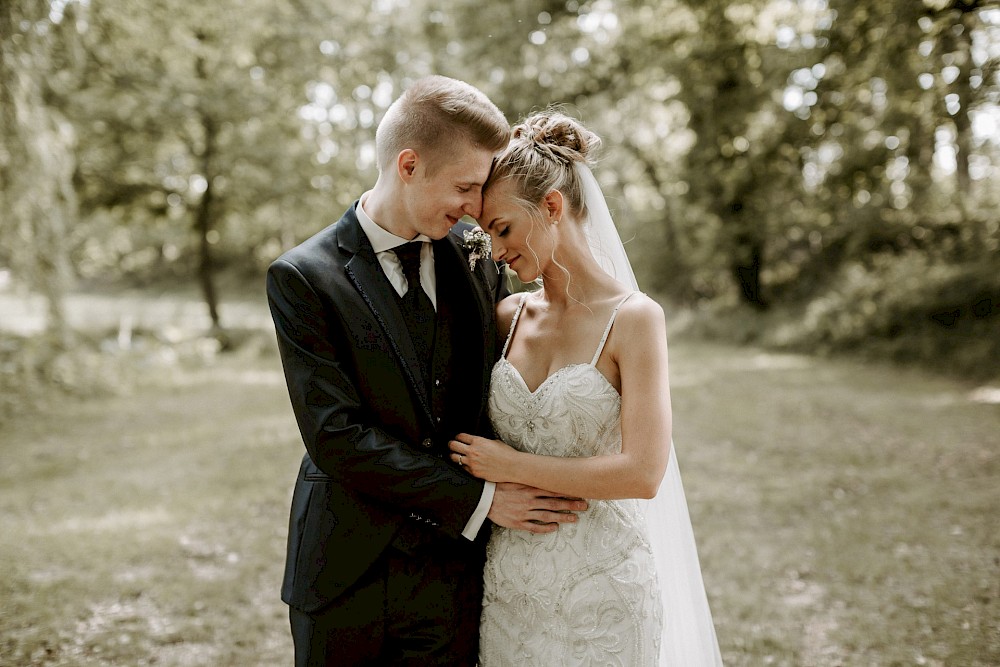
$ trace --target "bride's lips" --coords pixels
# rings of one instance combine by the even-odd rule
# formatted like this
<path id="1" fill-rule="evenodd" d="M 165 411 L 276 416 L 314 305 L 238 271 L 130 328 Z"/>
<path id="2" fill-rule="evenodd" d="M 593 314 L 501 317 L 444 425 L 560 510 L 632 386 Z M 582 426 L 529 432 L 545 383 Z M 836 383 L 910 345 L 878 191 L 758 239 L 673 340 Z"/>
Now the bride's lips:
<path id="1" fill-rule="evenodd" d="M 512 258 L 507 260 L 506 261 L 508 267 L 513 268 L 513 264 L 519 259 L 519 256 L 516 256 Z"/>

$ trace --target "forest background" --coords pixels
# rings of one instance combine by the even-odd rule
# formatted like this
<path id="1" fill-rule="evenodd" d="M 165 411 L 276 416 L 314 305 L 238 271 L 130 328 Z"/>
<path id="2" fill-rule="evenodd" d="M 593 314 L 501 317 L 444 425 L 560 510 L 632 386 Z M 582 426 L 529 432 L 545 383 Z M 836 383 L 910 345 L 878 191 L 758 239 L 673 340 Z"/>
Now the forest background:
<path id="1" fill-rule="evenodd" d="M 711 368 L 713 355 L 698 345 L 717 340 L 726 359 L 764 349 L 771 359 L 837 358 L 903 365 L 901 378 L 947 377 L 994 410 L 1000 360 L 1000 3 L 996 0 L 663 0 L 653 3 L 630 0 L 374 0 L 357 3 L 308 0 L 0 0 L 0 439 L 12 452 L 25 415 L 143 394 L 152 375 L 236 365 L 266 373 L 278 366 L 262 300 L 264 269 L 280 253 L 334 221 L 375 179 L 374 131 L 386 108 L 411 80 L 433 72 L 467 80 L 484 90 L 512 121 L 556 103 L 600 134 L 605 144 L 595 173 L 605 189 L 642 287 L 666 305 L 674 338 Z M 964 655 L 1000 655 L 1000 612 L 992 608 Z M 995 476 L 997 441 L 979 435 L 965 442 L 980 474 Z M 40 650 L 41 638 L 0 643 L 0 654 Z M 970 506 L 999 509 L 996 492 L 969 493 Z M 758 646 L 746 661 L 781 652 Z M 834 425 L 830 415 L 802 423 Z M 856 424 L 860 443 L 874 433 Z M 723 637 L 730 658 L 741 653 Z"/>
<path id="2" fill-rule="evenodd" d="M 83 286 L 197 284 L 215 333 L 225 336 L 220 280 L 258 290 L 260 273 L 278 254 L 332 221 L 375 180 L 374 129 L 389 104 L 413 78 L 435 72 L 471 81 L 487 92 L 513 121 L 548 104 L 560 104 L 603 136 L 606 148 L 597 170 L 645 289 L 693 312 L 704 332 L 812 352 L 850 350 L 979 375 L 995 371 L 1000 351 L 1000 3 L 984 1 L 751 0 L 746 2 L 513 1 L 487 6 L 465 1 L 381 0 L 351 5 L 301 0 L 248 0 L 243 2 L 8 0 L 0 13 L 2 102 L 0 270 L 6 286 L 42 295 L 48 304 L 45 324 L 55 345 L 73 345 L 64 295 Z"/>

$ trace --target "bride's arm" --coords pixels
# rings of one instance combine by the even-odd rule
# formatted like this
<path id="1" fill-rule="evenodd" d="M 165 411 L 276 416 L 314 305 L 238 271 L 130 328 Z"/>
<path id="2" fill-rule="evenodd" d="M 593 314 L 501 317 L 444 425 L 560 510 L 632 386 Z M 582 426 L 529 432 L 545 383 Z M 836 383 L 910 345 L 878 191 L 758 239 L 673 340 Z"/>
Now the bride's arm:
<path id="1" fill-rule="evenodd" d="M 645 296 L 634 298 L 619 312 L 607 350 L 618 365 L 621 379 L 623 444 L 622 453 L 578 458 L 544 456 L 520 452 L 498 441 L 462 434 L 450 443 L 452 459 L 463 464 L 475 476 L 495 482 L 514 482 L 545 489 L 567 496 L 593 499 L 650 498 L 654 496 L 666 469 L 671 439 L 671 419 L 666 332 L 663 312 L 659 305 Z"/>

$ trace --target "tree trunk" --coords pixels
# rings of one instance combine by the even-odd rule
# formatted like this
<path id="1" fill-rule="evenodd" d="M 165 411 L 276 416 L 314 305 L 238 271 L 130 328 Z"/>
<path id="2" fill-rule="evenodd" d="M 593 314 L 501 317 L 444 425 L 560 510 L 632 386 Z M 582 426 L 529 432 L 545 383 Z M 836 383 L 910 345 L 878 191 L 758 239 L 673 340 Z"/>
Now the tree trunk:
<path id="1" fill-rule="evenodd" d="M 740 289 L 740 294 L 743 301 L 758 310 L 765 310 L 770 306 L 763 294 L 761 279 L 761 273 L 763 262 L 763 245 L 759 240 L 750 238 L 745 235 L 737 236 L 733 263 L 731 267 L 732 274 Z"/>
<path id="2" fill-rule="evenodd" d="M 12 266 L 33 290 L 42 294 L 47 304 L 46 328 L 52 343 L 64 349 L 72 345 L 72 333 L 66 316 L 65 296 L 71 277 L 67 232 L 76 220 L 78 205 L 72 178 L 75 165 L 73 128 L 56 110 L 45 105 L 43 90 L 51 66 L 46 38 L 33 29 L 21 31 L 22 22 L 34 23 L 47 20 L 48 3 L 42 2 L 0 3 L 0 35 L 20 35 L 21 40 L 5 39 L 0 46 L 0 116 L 7 161 L 0 159 L 0 181 L 3 185 L 2 211 L 5 221 L 0 226 L 2 235 L 15 238 Z"/>
<path id="3" fill-rule="evenodd" d="M 210 238 L 213 225 L 212 223 L 214 191 L 213 185 L 214 175 L 214 161 L 218 131 L 216 122 L 209 112 L 201 110 L 200 117 L 204 143 L 201 154 L 201 171 L 206 183 L 205 189 L 195 213 L 195 229 L 199 238 L 199 281 L 208 310 L 214 335 L 224 344 L 224 336 L 219 313 L 218 297 L 215 282 L 215 267 Z M 204 57 L 199 55 L 196 60 L 196 73 L 199 80 L 205 84 L 208 79 Z M 199 41 L 204 41 L 204 35 L 197 35 Z"/>
<path id="4" fill-rule="evenodd" d="M 214 277 L 215 269 L 210 240 L 211 222 L 211 209 L 213 194 L 210 180 L 195 214 L 195 227 L 199 237 L 199 282 L 208 309 L 213 331 L 220 331 L 222 327 L 218 310 L 218 300 Z"/>

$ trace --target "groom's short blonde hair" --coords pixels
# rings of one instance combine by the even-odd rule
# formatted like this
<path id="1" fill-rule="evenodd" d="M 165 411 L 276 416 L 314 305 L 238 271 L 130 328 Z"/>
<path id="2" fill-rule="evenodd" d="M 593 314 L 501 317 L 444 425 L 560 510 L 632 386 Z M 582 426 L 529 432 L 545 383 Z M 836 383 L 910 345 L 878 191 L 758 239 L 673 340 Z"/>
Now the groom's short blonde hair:
<path id="1" fill-rule="evenodd" d="M 469 145 L 496 153 L 506 147 L 510 138 L 510 127 L 503 114 L 482 91 L 465 82 L 438 75 L 432 75 L 417 80 L 388 108 L 376 131 L 376 146 L 379 171 L 389 168 L 403 149 L 410 148 L 426 159 L 432 168 L 448 155 L 448 150 L 456 148 L 456 139 L 464 139 Z"/>

